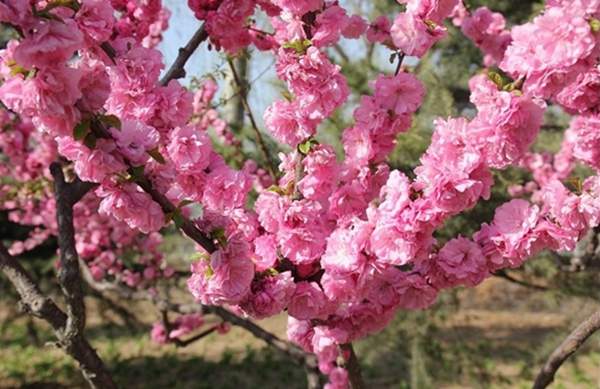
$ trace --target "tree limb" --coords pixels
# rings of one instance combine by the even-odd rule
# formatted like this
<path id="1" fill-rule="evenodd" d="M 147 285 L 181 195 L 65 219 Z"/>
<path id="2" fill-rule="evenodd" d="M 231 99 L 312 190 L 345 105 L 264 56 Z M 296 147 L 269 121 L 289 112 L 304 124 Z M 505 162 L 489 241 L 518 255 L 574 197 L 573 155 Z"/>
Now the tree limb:
<path id="1" fill-rule="evenodd" d="M 185 65 L 190 58 L 202 42 L 204 42 L 208 37 L 208 33 L 206 32 L 204 23 L 195 33 L 185 47 L 180 48 L 178 56 L 175 61 L 160 81 L 160 86 L 166 86 L 171 80 L 183 78 L 186 76 Z"/>
<path id="2" fill-rule="evenodd" d="M 76 187 L 66 183 L 61 164 L 51 163 L 50 168 L 54 181 L 56 204 L 56 213 L 58 228 L 58 242 L 60 254 L 60 266 L 58 270 L 58 280 L 65 298 L 67 307 L 67 325 L 65 331 L 65 337 L 75 337 L 84 330 L 86 321 L 86 313 L 83 296 L 78 256 L 75 246 L 75 234 L 73 220 L 73 205 L 86 193 L 82 190 L 75 191 Z"/>
<path id="3" fill-rule="evenodd" d="M 553 382 L 556 373 L 565 361 L 579 349 L 590 336 L 600 329 L 600 311 L 597 311 L 584 321 L 572 332 L 568 336 L 550 356 L 536 378 L 532 389 L 543 389 Z"/>
<path id="4" fill-rule="evenodd" d="M 345 362 L 345 366 L 348 372 L 348 375 L 351 386 L 352 389 L 365 389 L 366 387 L 362 374 L 361 368 L 357 357 L 353 347 L 351 343 L 339 345 L 343 354 Z"/>
<path id="5" fill-rule="evenodd" d="M 107 389 L 113 389 L 117 387 L 98 355 L 81 333 L 74 337 L 65 337 L 65 330 L 67 326 L 67 315 L 49 298 L 44 295 L 28 273 L 15 258 L 10 255 L 4 245 L 0 244 L 0 270 L 8 279 L 18 292 L 22 304 L 30 314 L 44 320 L 50 324 L 53 329 L 58 340 L 58 346 L 62 348 L 79 363 L 82 373 L 92 388 Z"/>

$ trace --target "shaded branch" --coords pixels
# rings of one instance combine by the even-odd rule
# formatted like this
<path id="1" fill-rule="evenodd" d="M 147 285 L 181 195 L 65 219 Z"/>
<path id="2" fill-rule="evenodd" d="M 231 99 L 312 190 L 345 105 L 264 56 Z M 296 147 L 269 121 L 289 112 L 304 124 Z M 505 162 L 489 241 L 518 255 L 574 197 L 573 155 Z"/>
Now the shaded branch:
<path id="1" fill-rule="evenodd" d="M 187 62 L 202 42 L 204 42 L 208 37 L 208 35 L 203 24 L 195 33 L 185 47 L 180 48 L 178 56 L 159 83 L 162 86 L 166 86 L 171 80 L 183 78 L 186 76 L 185 66 Z"/>
<path id="2" fill-rule="evenodd" d="M 550 356 L 536 378 L 532 389 L 543 389 L 553 382 L 557 371 L 567 359 L 577 351 L 591 335 L 600 329 L 600 311 L 597 311 L 579 325 L 560 345 Z"/>
<path id="3" fill-rule="evenodd" d="M 60 266 L 58 270 L 58 280 L 66 301 L 68 318 L 65 333 L 65 337 L 75 337 L 85 329 L 86 315 L 79 266 L 78 255 L 75 246 L 75 234 L 73 220 L 73 205 L 87 192 L 81 189 L 82 184 L 72 186 L 66 183 L 61 164 L 51 163 L 50 168 L 54 181 L 56 204 L 56 213 L 58 229 L 58 242 L 60 253 Z"/>
<path id="4" fill-rule="evenodd" d="M 494 276 L 501 278 L 513 283 L 517 284 L 521 286 L 540 291 L 547 291 L 548 287 L 536 284 L 533 284 L 516 278 L 511 275 L 503 269 L 493 273 Z"/>
<path id="5" fill-rule="evenodd" d="M 48 322 L 53 329 L 58 340 L 57 345 L 78 362 L 83 375 L 92 388 L 109 389 L 117 388 L 97 353 L 80 333 L 73 337 L 64 336 L 67 325 L 67 315 L 48 297 L 43 294 L 32 278 L 16 259 L 9 254 L 4 245 L 0 244 L 0 270 L 15 288 L 20 296 L 22 306 L 32 315 Z"/>
<path id="6" fill-rule="evenodd" d="M 352 389 L 366 389 L 366 387 L 362 374 L 361 368 L 357 357 L 353 347 L 351 343 L 339 345 L 344 357 L 345 363 L 345 367 L 348 372 L 348 376 L 350 383 Z"/>

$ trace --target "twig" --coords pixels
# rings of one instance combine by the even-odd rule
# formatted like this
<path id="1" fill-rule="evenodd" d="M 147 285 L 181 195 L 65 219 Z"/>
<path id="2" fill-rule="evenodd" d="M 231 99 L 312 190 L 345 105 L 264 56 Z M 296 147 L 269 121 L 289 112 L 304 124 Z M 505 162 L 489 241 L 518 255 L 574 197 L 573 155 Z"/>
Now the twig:
<path id="1" fill-rule="evenodd" d="M 361 368 L 356 355 L 353 347 L 351 343 L 339 345 L 341 350 L 344 356 L 345 366 L 348 372 L 349 379 L 352 389 L 365 389 L 366 387 L 364 380 L 362 376 Z"/>
<path id="2" fill-rule="evenodd" d="M 202 339 L 211 334 L 215 332 L 220 326 L 221 325 L 216 325 L 188 339 L 184 340 L 174 339 L 176 346 L 180 348 L 182 347 L 186 347 L 195 342 Z"/>
<path id="3" fill-rule="evenodd" d="M 166 86 L 171 80 L 183 78 L 186 76 L 185 65 L 190 58 L 202 42 L 208 38 L 208 33 L 206 32 L 204 23 L 195 33 L 185 47 L 180 48 L 178 56 L 175 61 L 160 81 L 160 86 Z"/>
<path id="4" fill-rule="evenodd" d="M 536 378 L 532 389 L 543 389 L 553 382 L 556 372 L 568 358 L 578 350 L 590 336 L 600 329 L 600 311 L 597 311 L 579 325 L 560 345 L 550 356 Z"/>
<path id="5" fill-rule="evenodd" d="M 228 63 L 232 73 L 235 82 L 240 92 L 240 98 L 248 116 L 252 127 L 254 131 L 260 148 L 267 165 L 268 170 L 273 179 L 276 179 L 275 166 L 267 146 L 260 131 L 247 99 L 247 89 L 240 77 L 231 58 L 228 58 Z"/>
<path id="6" fill-rule="evenodd" d="M 547 291 L 548 287 L 536 284 L 529 283 L 525 281 L 516 278 L 511 275 L 504 270 L 500 270 L 492 274 L 497 277 L 502 278 L 510 282 L 532 289 L 540 291 Z"/>

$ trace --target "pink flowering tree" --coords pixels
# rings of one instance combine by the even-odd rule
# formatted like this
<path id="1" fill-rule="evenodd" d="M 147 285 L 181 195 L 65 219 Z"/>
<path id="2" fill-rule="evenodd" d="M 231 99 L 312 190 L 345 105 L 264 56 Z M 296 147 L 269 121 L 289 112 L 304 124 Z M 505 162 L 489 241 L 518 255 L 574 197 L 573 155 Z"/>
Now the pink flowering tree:
<path id="1" fill-rule="evenodd" d="M 460 286 L 473 288 L 498 271 L 517 268 L 542 250 L 571 251 L 588 231 L 600 225 L 600 126 L 599 109 L 600 0 L 549 0 L 539 15 L 523 25 L 508 26 L 503 15 L 485 8 L 469 9 L 459 0 L 399 0 L 395 13 L 368 19 L 343 7 L 343 2 L 320 0 L 190 0 L 188 6 L 200 26 L 168 69 L 156 47 L 168 25 L 169 11 L 157 0 L 4 0 L 0 2 L 0 20 L 14 30 L 15 37 L 0 54 L 1 152 L 0 207 L 8 212 L 11 222 L 31 226 L 27 239 L 0 247 L 0 269 L 14 286 L 28 312 L 50 323 L 62 348 L 79 362 L 82 372 L 92 387 L 115 388 L 110 372 L 85 337 L 84 282 L 97 290 L 113 290 L 125 297 L 151 300 L 163 314 L 151 331 L 154 341 L 182 346 L 216 331 L 225 333 L 229 325 L 241 326 L 308 368 L 311 387 L 319 387 L 318 371 L 327 377 L 327 389 L 366 387 L 351 343 L 384 329 L 398 311 L 430 308 L 440 291 Z M 388 161 L 398 139 L 404 137 L 428 92 L 407 63 L 414 64 L 447 36 L 451 22 L 483 52 L 482 70 L 469 81 L 472 116 L 436 118 L 431 142 L 412 171 L 392 169 Z M 212 104 L 219 85 L 210 79 L 188 88 L 182 85 L 187 61 L 203 43 L 227 57 L 261 157 L 247 159 L 239 139 Z M 495 209 L 495 215 L 470 236 L 458 235 L 444 242 L 435 235 L 448 222 L 490 198 L 495 172 L 517 166 L 531 172 L 532 182 L 510 189 L 513 199 Z M 363 95 L 352 97 L 347 80 L 333 53 L 349 40 L 362 40 L 391 54 L 397 70 L 377 75 Z M 252 112 L 234 58 L 251 49 L 273 56 L 276 73 L 287 90 L 263 112 Z M 17 258 L 54 235 L 60 254 L 56 269 L 65 309 L 46 296 Z M 549 109 L 559 109 L 573 117 L 560 151 L 550 156 L 530 151 Z M 600 313 L 587 320 L 556 350 L 536 380 L 536 387 L 546 387 L 563 361 L 600 326 Z M 197 258 L 186 272 L 171 268 L 160 249 L 162 233 L 174 227 L 196 244 Z M 315 137 L 327 120 L 346 113 L 351 123 L 340 135 L 341 151 Z M 288 315 L 287 343 L 251 322 L 284 312 Z M 160 291 L 165 282 L 187 289 L 190 302 L 172 302 Z M 574 189 L 566 185 L 578 163 L 593 171 Z M 236 150 L 237 164 L 216 151 L 225 145 Z M 209 325 L 205 314 L 220 317 Z"/>

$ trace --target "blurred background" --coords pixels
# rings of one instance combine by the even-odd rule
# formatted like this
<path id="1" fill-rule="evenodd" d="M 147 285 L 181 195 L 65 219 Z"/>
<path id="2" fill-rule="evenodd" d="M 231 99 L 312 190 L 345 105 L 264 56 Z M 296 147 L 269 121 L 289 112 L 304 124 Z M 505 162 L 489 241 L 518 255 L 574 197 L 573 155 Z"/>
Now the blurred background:
<path id="1" fill-rule="evenodd" d="M 443 293 L 434 308 L 421 312 L 401 312 L 385 331 L 358 344 L 357 350 L 370 388 L 528 388 L 545 359 L 571 329 L 600 305 L 600 258 L 597 254 L 598 240 L 592 233 L 575 253 L 543 254 L 527 262 L 523 268 L 499 273 L 474 289 L 457 289 Z M 155 308 L 146 303 L 133 303 L 97 294 L 89 289 L 87 300 L 89 320 L 87 334 L 123 388 L 302 388 L 306 386 L 304 371 L 243 331 L 235 328 L 226 336 L 213 334 L 185 348 L 157 345 L 150 340 L 150 327 L 159 318 Z M 474 116 L 467 85 L 469 78 L 482 70 L 482 54 L 449 23 L 449 36 L 420 61 L 408 59 L 405 63 L 427 85 L 427 97 L 409 132 L 399 136 L 397 147 L 388 163 L 410 175 L 430 141 L 433 120 L 437 117 Z M 0 277 L 0 388 L 77 388 L 86 386 L 72 361 L 47 343 L 54 338 L 46 325 L 19 312 L 16 298 L 10 286 Z M 189 62 L 186 82 L 193 86 L 207 77 L 214 77 L 221 88 L 214 105 L 242 143 L 241 151 L 222 145 L 219 149 L 233 166 L 240 167 L 244 157 L 264 162 L 253 141 L 252 131 L 241 104 L 239 87 L 232 83 L 227 58 L 204 45 Z M 393 72 L 395 65 L 389 62 L 391 51 L 359 41 L 344 41 L 328 52 L 342 68 L 354 93 L 348 104 L 319 129 L 318 140 L 335 145 L 343 159 L 339 138 L 343 129 L 351 125 L 351 113 L 361 94 L 369 91 L 368 81 L 383 72 Z M 275 79 L 273 56 L 252 50 L 233 61 L 244 80 L 252 110 L 262 128 L 262 113 L 273 100 L 281 97 L 285 87 Z M 459 234 L 470 236 L 483 222 L 490 221 L 496 206 L 510 199 L 506 189 L 513 184 L 525 184 L 532 177 L 526 172 L 517 168 L 494 173 L 496 182 L 492 198 L 451 221 L 435 236 L 441 243 Z M 553 388 L 600 388 L 600 336 L 595 336 L 560 370 Z M 199 25 L 182 0 L 165 0 L 172 12 L 171 23 L 159 47 L 168 65 Z M 506 16 L 509 26 L 529 20 L 543 8 L 542 1 L 520 0 L 468 0 L 470 9 L 485 6 Z M 55 288 L 54 261 L 56 242 L 51 239 L 22 258 L 23 262 L 49 292 Z M 535 150 L 553 152 L 559 149 L 563 131 L 568 124 L 568 116 L 556 110 L 549 110 Z M 173 231 L 166 231 L 164 250 L 171 265 L 184 270 L 195 251 L 194 246 Z M 371 18 L 382 14 L 392 16 L 399 8 L 394 0 L 372 1 L 348 0 L 341 3 L 349 10 Z M 8 223 L 6 213 L 0 213 L 0 237 L 8 242 L 26 239 L 28 228 Z M 285 338 L 285 317 L 277 317 L 260 322 L 266 328 Z M 279 151 L 274 142 L 267 142 L 274 153 Z M 2 31 L 4 42 L 10 37 L 10 32 Z M 577 173 L 583 176 L 588 173 L 581 168 Z"/>

